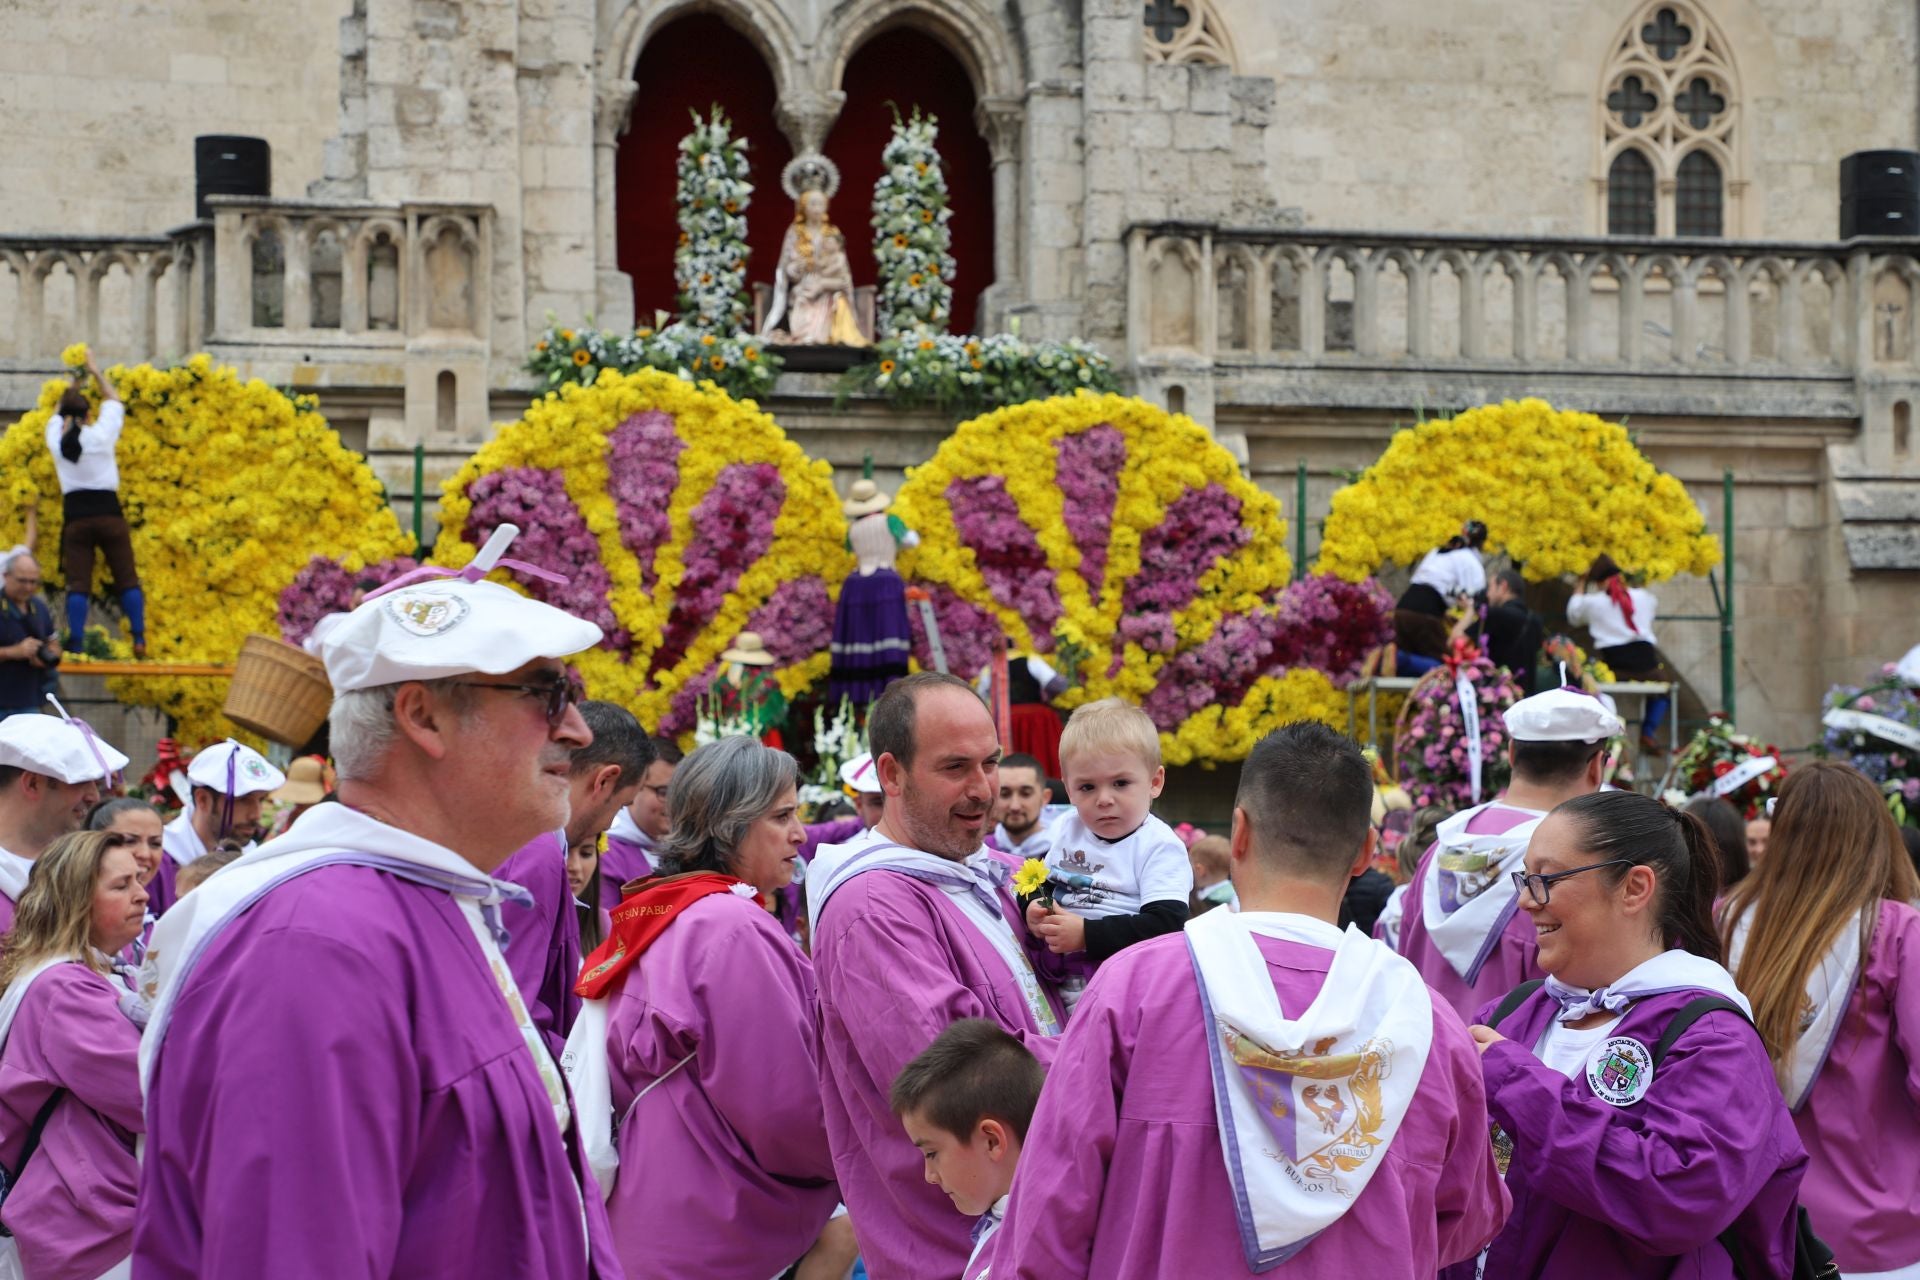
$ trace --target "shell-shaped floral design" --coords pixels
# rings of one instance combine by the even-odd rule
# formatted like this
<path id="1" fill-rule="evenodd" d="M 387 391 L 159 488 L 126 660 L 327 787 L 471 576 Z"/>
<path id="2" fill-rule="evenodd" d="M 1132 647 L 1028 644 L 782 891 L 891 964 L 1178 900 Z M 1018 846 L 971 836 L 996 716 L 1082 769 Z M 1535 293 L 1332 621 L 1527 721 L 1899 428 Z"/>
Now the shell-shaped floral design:
<path id="1" fill-rule="evenodd" d="M 508 555 L 569 577 L 564 587 L 506 570 L 495 573 L 527 593 L 599 624 L 605 634 L 600 645 L 577 659 L 591 696 L 629 706 L 652 731 L 676 735 L 692 730 L 697 699 L 720 671 L 719 654 L 743 631 L 758 631 L 776 658 L 775 677 L 790 698 L 826 673 L 835 595 L 853 563 L 845 547 L 846 528 L 825 462 L 811 461 L 766 414 L 706 383 L 697 386 L 652 369 L 624 375 L 608 369 L 590 386 L 566 385 L 533 405 L 523 419 L 503 427 L 446 485 L 434 563 L 458 568 L 505 522 L 524 530 Z"/>

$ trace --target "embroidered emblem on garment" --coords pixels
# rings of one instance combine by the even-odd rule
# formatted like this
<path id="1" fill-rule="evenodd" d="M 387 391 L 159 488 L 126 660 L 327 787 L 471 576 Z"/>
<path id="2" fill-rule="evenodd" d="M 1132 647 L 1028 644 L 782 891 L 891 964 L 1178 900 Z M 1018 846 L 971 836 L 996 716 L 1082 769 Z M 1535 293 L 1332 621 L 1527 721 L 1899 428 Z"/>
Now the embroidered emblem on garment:
<path id="1" fill-rule="evenodd" d="M 1652 1055 L 1647 1046 L 1630 1037 L 1613 1037 L 1601 1044 L 1590 1057 L 1587 1064 L 1587 1079 L 1596 1096 L 1614 1106 L 1623 1107 L 1637 1103 L 1646 1096 L 1653 1079 Z"/>
<path id="2" fill-rule="evenodd" d="M 389 614 L 407 631 L 417 636 L 430 637 L 443 634 L 462 622 L 471 610 L 468 602 L 457 596 L 406 590 L 388 597 L 385 606 Z"/>
<path id="3" fill-rule="evenodd" d="M 1505 844 L 1488 845 L 1480 843 L 1443 847 L 1436 856 L 1435 864 L 1442 907 L 1450 913 L 1477 897 L 1502 879 L 1501 867 L 1512 846 Z"/>
<path id="4" fill-rule="evenodd" d="M 1334 1052 L 1336 1040 L 1329 1036 L 1296 1053 L 1276 1053 L 1223 1023 L 1222 1030 L 1226 1051 L 1251 1083 L 1269 1128 L 1296 1180 L 1304 1186 L 1350 1195 L 1343 1176 L 1365 1165 L 1385 1143 L 1378 1133 L 1384 1122 L 1381 1082 L 1388 1072 L 1393 1044 L 1378 1036 L 1347 1052 Z"/>
<path id="5" fill-rule="evenodd" d="M 265 779 L 269 776 L 268 767 L 263 761 L 255 758 L 245 758 L 242 763 L 241 768 L 248 777 L 255 780 Z"/>

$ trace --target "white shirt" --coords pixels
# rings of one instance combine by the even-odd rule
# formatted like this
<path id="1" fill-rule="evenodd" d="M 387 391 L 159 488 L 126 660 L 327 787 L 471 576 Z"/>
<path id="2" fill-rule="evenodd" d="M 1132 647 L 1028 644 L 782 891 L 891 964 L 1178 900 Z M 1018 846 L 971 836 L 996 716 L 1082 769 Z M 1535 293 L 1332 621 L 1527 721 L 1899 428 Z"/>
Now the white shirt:
<path id="1" fill-rule="evenodd" d="M 192 825 L 192 808 L 190 804 L 177 817 L 163 827 L 163 852 L 172 858 L 177 867 L 188 866 L 208 851 Z"/>
<path id="2" fill-rule="evenodd" d="M 1552 1020 L 1535 1049 L 1535 1056 L 1543 1063 L 1571 1079 L 1579 1079 L 1596 1047 L 1607 1038 L 1620 1019 L 1616 1016 L 1590 1028 L 1576 1030 Z"/>
<path id="3" fill-rule="evenodd" d="M 1591 634 L 1596 648 L 1607 648 L 1637 642 L 1657 643 L 1652 628 L 1658 601 L 1652 592 L 1641 588 L 1629 588 L 1628 593 L 1634 612 L 1633 625 L 1629 626 L 1619 606 L 1602 590 L 1573 596 L 1567 604 L 1567 616 L 1570 624 L 1587 626 Z"/>
<path id="4" fill-rule="evenodd" d="M 1431 587 L 1449 600 L 1460 594 L 1476 595 L 1486 590 L 1487 582 L 1484 566 L 1477 552 L 1470 548 L 1463 547 L 1452 551 L 1436 550 L 1425 556 L 1410 578 L 1412 583 Z"/>
<path id="5" fill-rule="evenodd" d="M 53 415 L 47 423 L 46 438 L 63 494 L 81 490 L 118 491 L 119 478 L 115 448 L 124 423 L 124 406 L 119 400 L 108 400 L 102 404 L 94 422 L 82 427 L 79 433 L 82 451 L 79 462 L 69 462 L 59 449 L 65 423 L 61 415 Z"/>
<path id="6" fill-rule="evenodd" d="M 1192 868 L 1185 846 L 1166 823 L 1150 814 L 1138 830 L 1121 840 L 1109 842 L 1092 833 L 1076 812 L 1060 820 L 1051 830 L 1053 843 L 1046 860 L 1055 873 L 1089 878 L 1090 885 L 1055 889 L 1054 900 L 1061 907 L 1089 919 L 1138 914 L 1147 901 L 1174 901 L 1186 904 L 1192 888 Z"/>

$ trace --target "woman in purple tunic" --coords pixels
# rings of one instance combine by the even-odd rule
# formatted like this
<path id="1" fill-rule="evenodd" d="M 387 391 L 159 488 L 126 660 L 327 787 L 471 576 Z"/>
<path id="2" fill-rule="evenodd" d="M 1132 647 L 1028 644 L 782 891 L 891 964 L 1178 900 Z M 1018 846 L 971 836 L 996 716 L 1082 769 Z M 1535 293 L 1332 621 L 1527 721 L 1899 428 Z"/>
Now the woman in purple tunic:
<path id="1" fill-rule="evenodd" d="M 620 1162 L 607 1205 L 616 1250 L 630 1280 L 763 1280 L 781 1273 L 812 1247 L 838 1203 L 820 1092 L 812 966 L 758 898 L 789 883 L 806 834 L 797 817 L 797 771 L 792 757 L 740 736 L 720 740 L 693 753 L 676 771 L 669 796 L 671 828 L 657 851 L 663 873 L 636 889 L 613 915 L 613 935 L 586 965 L 580 994 L 606 997 L 610 1086 Z"/>
<path id="2" fill-rule="evenodd" d="M 1732 969 L 1747 996 L 1810 1161 L 1802 1197 L 1817 1230 L 1847 1277 L 1920 1276 L 1920 913 L 1907 903 L 1920 895 L 1920 885 L 1878 788 L 1849 764 L 1817 762 L 1795 769 L 1780 792 L 1766 858 L 1725 903 L 1720 921 Z"/>
<path id="3" fill-rule="evenodd" d="M 18 1264 L 29 1280 L 87 1280 L 128 1275 L 138 1170 L 133 1145 L 143 1126 L 137 1059 L 140 1030 L 123 1010 L 132 997 L 106 961 L 141 932 L 147 898 L 131 851 L 112 834 L 89 832 L 63 836 L 39 857 L 9 933 L 0 942 L 0 1162 L 17 1176 L 0 1214 L 13 1239 L 0 1244 L 18 1251 Z M 38 1146 L 29 1152 L 34 1129 L 39 1128 Z"/>
<path id="4" fill-rule="evenodd" d="M 1493 1027 L 1474 1025 L 1498 1145 L 1512 1144 L 1507 1180 L 1514 1211 L 1485 1256 L 1484 1280 L 1580 1280 L 1605 1276 L 1723 1280 L 1736 1274 L 1729 1246 L 1740 1254 L 1745 1280 L 1792 1275 L 1797 1193 L 1807 1162 L 1760 1039 L 1741 1012 L 1722 1008 L 1701 1015 L 1656 1062 L 1655 1048 L 1674 1015 L 1705 995 L 1745 1004 L 1720 961 L 1720 943 L 1710 917 L 1720 875 L 1710 836 L 1699 820 L 1634 793 L 1605 792 L 1566 801 L 1535 830 L 1520 873 L 1520 903 L 1536 930 L 1545 982 Z M 1447 1280 L 1473 1280 L 1473 1263 L 1450 1269 Z M 1484 1025 L 1497 1009 L 1491 1003 L 1478 1014 Z"/>

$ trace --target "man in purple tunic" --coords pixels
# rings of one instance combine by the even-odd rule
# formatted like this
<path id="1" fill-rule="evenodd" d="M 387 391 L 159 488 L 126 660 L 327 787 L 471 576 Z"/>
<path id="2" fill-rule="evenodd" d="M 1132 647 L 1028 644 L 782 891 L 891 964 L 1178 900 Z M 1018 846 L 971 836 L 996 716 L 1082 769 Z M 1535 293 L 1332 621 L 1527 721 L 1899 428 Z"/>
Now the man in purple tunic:
<path id="1" fill-rule="evenodd" d="M 618 1278 L 599 1192 L 583 1162 L 565 1084 L 516 989 L 499 946 L 501 906 L 524 893 L 487 875 L 526 841 L 565 822 L 572 751 L 589 741 L 562 658 L 598 642 L 599 628 L 483 579 L 496 563 L 540 576 L 545 571 L 499 557 L 516 530 L 504 525 L 466 571 L 439 582 L 419 570 L 322 625 L 308 644 L 325 662 L 336 696 L 330 719 L 341 801 L 314 806 L 291 827 L 181 900 L 157 928 L 150 953 L 156 997 L 140 1055 L 148 1124 L 134 1241 L 134 1273 L 159 1280 L 524 1277 Z"/>
<path id="2" fill-rule="evenodd" d="M 1232 877 L 1242 909 L 1206 913 L 1183 931 L 1132 946 L 1102 966 L 1086 990 L 1051 1067 L 1024 1145 L 991 1270 L 992 1280 L 1251 1276 L 1291 1260 L 1302 1274 L 1357 1277 L 1432 1276 L 1442 1265 L 1475 1255 L 1501 1228 L 1508 1202 L 1495 1165 L 1477 1054 L 1460 1018 L 1430 994 L 1408 962 L 1355 929 L 1336 928 L 1344 888 L 1372 859 L 1370 768 L 1351 741 L 1320 724 L 1291 724 L 1259 743 L 1243 768 L 1231 834 Z"/>
<path id="3" fill-rule="evenodd" d="M 34 860 L 61 835 L 81 829 L 107 777 L 126 766 L 129 759 L 98 738 L 80 721 L 45 714 L 12 715 L 0 721 L 0 933 L 11 927 L 17 898 L 24 891 Z"/>
<path id="4" fill-rule="evenodd" d="M 642 774 L 640 786 L 632 801 L 614 815 L 601 860 L 601 908 L 609 911 L 620 905 L 622 885 L 654 873 L 653 849 L 668 831 L 667 798 L 670 783 L 683 754 L 672 738 L 653 738 L 654 757 Z"/>
<path id="5" fill-rule="evenodd" d="M 561 1053 L 580 1006 L 573 989 L 581 964 L 579 921 L 566 873 L 567 849 L 604 831 L 616 812 L 632 801 L 653 758 L 652 743 L 632 713 L 612 703 L 586 700 L 578 708 L 592 736 L 588 745 L 574 749 L 570 765 L 568 819 L 563 830 L 543 833 L 495 868 L 492 878 L 520 885 L 532 896 L 531 907 L 509 906 L 501 920 L 509 935 L 504 951 L 510 968 L 537 1028 L 556 1057 Z"/>
<path id="6" fill-rule="evenodd" d="M 953 677 L 924 672 L 893 683 L 869 712 L 868 739 L 887 799 L 873 838 L 821 850 L 807 876 L 814 962 L 819 994 L 823 1093 L 834 1166 L 868 1272 L 876 1280 L 959 1280 L 971 1250 L 970 1224 L 923 1175 L 923 1160 L 890 1108 L 891 1081 L 949 1024 L 961 1018 L 986 1018 L 1020 1039 L 1043 1064 L 1051 1060 L 1063 1014 L 1028 962 L 1004 867 L 984 856 L 980 840 L 995 798 L 1000 749 L 993 721 L 976 693 Z"/>
<path id="7" fill-rule="evenodd" d="M 1405 897 L 1400 952 L 1418 968 L 1426 982 L 1465 1019 L 1525 981 L 1540 978 L 1535 930 L 1519 908 L 1509 873 L 1519 868 L 1532 833 L 1545 814 L 1564 801 L 1597 791 L 1605 774 L 1607 741 L 1623 730 L 1623 722 L 1594 695 L 1564 687 L 1525 698 L 1503 714 L 1511 739 L 1512 782 L 1498 799 L 1457 813 L 1439 825 L 1435 842 L 1422 858 Z"/>

